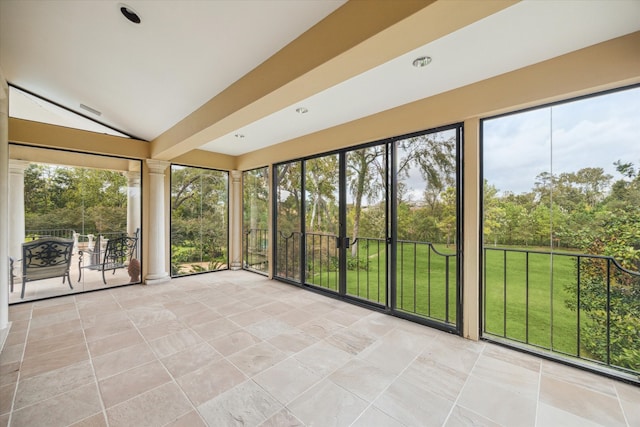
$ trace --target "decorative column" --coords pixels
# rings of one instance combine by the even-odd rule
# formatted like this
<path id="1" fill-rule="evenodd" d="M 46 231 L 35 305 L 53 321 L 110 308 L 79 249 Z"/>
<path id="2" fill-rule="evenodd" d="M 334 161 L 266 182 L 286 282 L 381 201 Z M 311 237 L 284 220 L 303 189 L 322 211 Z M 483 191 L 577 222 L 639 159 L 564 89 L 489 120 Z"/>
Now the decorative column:
<path id="1" fill-rule="evenodd" d="M 233 270 L 238 270 L 242 268 L 242 222 L 243 218 L 242 211 L 242 172 L 237 170 L 232 170 L 230 173 L 231 183 L 230 187 L 229 226 L 229 238 L 230 268 Z"/>
<path id="2" fill-rule="evenodd" d="M 25 226 L 24 203 L 24 172 L 29 165 L 28 161 L 9 159 L 9 228 L 8 233 L 9 251 L 9 255 L 17 260 L 21 258 L 22 244 L 25 240 Z"/>
<path id="3" fill-rule="evenodd" d="M 480 254 L 477 239 L 481 237 L 480 219 L 481 215 L 480 208 L 481 189 L 480 180 L 480 122 L 478 118 L 471 118 L 464 122 L 463 168 L 464 208 L 463 226 L 464 230 L 463 244 L 464 252 L 462 270 L 464 286 L 463 290 L 462 331 L 465 338 L 478 341 L 480 335 L 480 296 L 478 284 L 482 281 L 479 272 Z"/>
<path id="4" fill-rule="evenodd" d="M 127 189 L 128 193 L 127 208 L 127 232 L 131 237 L 140 228 L 141 198 L 140 186 L 141 182 L 140 170 L 140 162 L 136 161 L 130 161 L 129 170 L 125 174 L 128 179 L 128 185 Z"/>
<path id="5" fill-rule="evenodd" d="M 165 191 L 164 187 L 165 179 L 165 171 L 169 165 L 169 162 L 150 159 L 146 160 L 149 171 L 149 187 L 148 232 L 145 232 L 148 244 L 148 259 L 144 260 L 147 266 L 148 273 L 145 278 L 145 284 L 158 284 L 171 280 L 166 268 L 165 217 Z"/>

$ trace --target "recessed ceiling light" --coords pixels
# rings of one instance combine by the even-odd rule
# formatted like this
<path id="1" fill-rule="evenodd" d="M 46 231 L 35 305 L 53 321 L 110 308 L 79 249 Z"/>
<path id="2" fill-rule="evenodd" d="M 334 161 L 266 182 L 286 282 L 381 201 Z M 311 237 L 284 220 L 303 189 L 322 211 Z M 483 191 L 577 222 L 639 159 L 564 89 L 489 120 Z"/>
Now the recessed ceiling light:
<path id="1" fill-rule="evenodd" d="M 425 67 L 431 63 L 432 62 L 432 58 L 428 56 L 417 57 L 413 62 L 413 66 L 417 68 L 421 68 Z"/>
<path id="2" fill-rule="evenodd" d="M 245 135 L 240 133 L 236 133 L 234 136 L 236 137 L 234 138 L 241 139 L 245 138 Z"/>
<path id="3" fill-rule="evenodd" d="M 135 10 L 128 6 L 124 4 L 119 4 L 120 11 L 126 19 L 135 24 L 139 24 L 141 23 L 141 19 L 140 17 Z"/>
<path id="4" fill-rule="evenodd" d="M 308 113 L 308 109 L 304 107 L 299 107 L 298 109 L 297 107 L 295 111 L 300 114 L 304 114 Z"/>

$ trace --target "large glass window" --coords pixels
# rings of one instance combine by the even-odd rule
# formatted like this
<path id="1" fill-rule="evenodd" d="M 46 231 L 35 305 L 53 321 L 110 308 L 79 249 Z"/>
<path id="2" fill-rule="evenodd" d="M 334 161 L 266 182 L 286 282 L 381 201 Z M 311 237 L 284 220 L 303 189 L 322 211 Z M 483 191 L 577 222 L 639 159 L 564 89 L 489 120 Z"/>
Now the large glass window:
<path id="1" fill-rule="evenodd" d="M 11 262 L 10 302 L 31 300 L 140 282 L 141 269 L 140 214 L 141 205 L 140 182 L 140 161 L 11 145 L 10 150 L 10 214 L 9 251 Z"/>
<path id="2" fill-rule="evenodd" d="M 519 342 L 564 354 L 640 373 L 640 219 L 640 88 L 632 88 L 483 121 L 484 191 L 484 335 Z"/>
<path id="3" fill-rule="evenodd" d="M 267 273 L 269 268 L 268 261 L 268 242 L 269 194 L 268 167 L 260 168 L 243 172 L 243 268 L 256 271 L 263 273 Z"/>
<path id="4" fill-rule="evenodd" d="M 171 275 L 176 276 L 219 270 L 228 268 L 228 172 L 192 167 L 172 165 L 171 170 Z"/>

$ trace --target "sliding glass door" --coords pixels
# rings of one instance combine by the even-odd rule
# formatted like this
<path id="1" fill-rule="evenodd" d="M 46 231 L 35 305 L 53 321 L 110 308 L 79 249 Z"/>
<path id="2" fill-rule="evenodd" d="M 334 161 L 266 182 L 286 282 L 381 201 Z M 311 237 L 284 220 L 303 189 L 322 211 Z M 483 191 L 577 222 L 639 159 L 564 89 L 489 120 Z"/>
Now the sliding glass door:
<path id="1" fill-rule="evenodd" d="M 386 310 L 402 316 L 454 331 L 460 329 L 459 307 L 461 290 L 458 258 L 460 254 L 460 189 L 459 156 L 462 130 L 461 126 L 453 126 L 316 157 L 276 165 L 274 210 L 276 277 Z"/>

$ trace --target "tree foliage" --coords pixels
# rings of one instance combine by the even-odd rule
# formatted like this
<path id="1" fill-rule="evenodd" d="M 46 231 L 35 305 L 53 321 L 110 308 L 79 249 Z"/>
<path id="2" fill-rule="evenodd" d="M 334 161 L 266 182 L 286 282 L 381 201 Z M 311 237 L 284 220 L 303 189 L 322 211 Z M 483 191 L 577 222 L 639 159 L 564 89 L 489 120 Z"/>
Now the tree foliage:
<path id="1" fill-rule="evenodd" d="M 127 205 L 127 178 L 120 172 L 107 170 L 37 164 L 31 164 L 25 171 L 25 226 L 26 230 L 41 229 L 71 229 L 82 234 L 94 234 L 126 231 Z"/>

